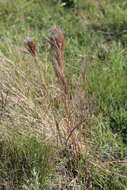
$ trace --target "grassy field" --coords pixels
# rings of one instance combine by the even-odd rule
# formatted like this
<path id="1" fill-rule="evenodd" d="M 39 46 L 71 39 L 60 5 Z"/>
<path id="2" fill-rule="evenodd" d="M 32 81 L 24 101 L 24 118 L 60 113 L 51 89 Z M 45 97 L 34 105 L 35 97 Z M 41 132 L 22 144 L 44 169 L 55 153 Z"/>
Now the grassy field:
<path id="1" fill-rule="evenodd" d="M 69 1 L 47 0 L 0 0 L 0 190 L 127 190 L 127 82 L 126 78 L 127 74 L 127 0 L 79 0 Z"/>

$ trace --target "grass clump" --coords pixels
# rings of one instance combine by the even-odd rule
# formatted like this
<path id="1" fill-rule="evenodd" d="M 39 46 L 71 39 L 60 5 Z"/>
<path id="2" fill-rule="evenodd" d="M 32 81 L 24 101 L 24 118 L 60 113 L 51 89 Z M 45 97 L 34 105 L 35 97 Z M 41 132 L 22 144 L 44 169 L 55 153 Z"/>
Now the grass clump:
<path id="1" fill-rule="evenodd" d="M 1 166 L 0 175 L 1 180 L 0 184 L 0 188 L 3 189 L 18 189 L 16 188 L 25 189 L 46 189 L 46 179 L 49 174 L 51 171 L 51 162 L 53 154 L 53 150 L 51 146 L 47 144 L 47 145 L 40 142 L 39 141 L 33 133 L 26 134 L 28 133 L 22 134 L 21 132 L 8 127 L 9 126 L 2 126 L 1 124 L 0 143 L 0 168 Z"/>

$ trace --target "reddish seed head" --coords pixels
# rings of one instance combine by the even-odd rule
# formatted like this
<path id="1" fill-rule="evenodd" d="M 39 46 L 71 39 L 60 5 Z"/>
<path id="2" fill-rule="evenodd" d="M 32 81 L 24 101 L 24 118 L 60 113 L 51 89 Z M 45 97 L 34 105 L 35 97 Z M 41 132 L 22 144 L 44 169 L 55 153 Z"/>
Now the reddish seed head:
<path id="1" fill-rule="evenodd" d="M 48 42 L 49 42 L 52 48 L 57 48 L 62 54 L 64 50 L 64 36 L 63 32 L 59 27 L 55 26 L 54 26 L 52 30 L 52 35 L 48 38 Z"/>
<path id="2" fill-rule="evenodd" d="M 33 39 L 29 37 L 25 40 L 25 44 L 28 51 L 32 56 L 36 56 L 36 43 L 32 40 Z"/>
<path id="3" fill-rule="evenodd" d="M 58 48 L 62 51 L 64 50 L 64 37 L 63 32 L 59 27 L 55 26 L 53 29 L 53 34 L 57 44 Z"/>

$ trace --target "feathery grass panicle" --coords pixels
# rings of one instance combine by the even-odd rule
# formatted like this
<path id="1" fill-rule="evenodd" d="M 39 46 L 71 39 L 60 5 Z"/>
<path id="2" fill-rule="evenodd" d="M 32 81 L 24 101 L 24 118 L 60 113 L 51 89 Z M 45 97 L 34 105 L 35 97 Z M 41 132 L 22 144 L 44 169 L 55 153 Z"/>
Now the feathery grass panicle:
<path id="1" fill-rule="evenodd" d="M 36 44 L 32 38 L 28 37 L 27 37 L 24 42 L 25 42 L 26 49 L 27 49 L 30 54 L 34 57 L 36 56 Z"/>
<path id="2" fill-rule="evenodd" d="M 63 94 L 67 94 L 67 83 L 65 78 L 64 69 L 64 42 L 65 44 L 64 40 L 64 36 L 63 32 L 58 26 L 54 26 L 52 31 L 52 35 L 49 37 L 47 39 L 50 45 L 52 50 L 53 58 L 52 62 L 54 67 L 55 73 L 58 79 L 59 83 L 61 87 L 61 90 L 65 93 Z"/>

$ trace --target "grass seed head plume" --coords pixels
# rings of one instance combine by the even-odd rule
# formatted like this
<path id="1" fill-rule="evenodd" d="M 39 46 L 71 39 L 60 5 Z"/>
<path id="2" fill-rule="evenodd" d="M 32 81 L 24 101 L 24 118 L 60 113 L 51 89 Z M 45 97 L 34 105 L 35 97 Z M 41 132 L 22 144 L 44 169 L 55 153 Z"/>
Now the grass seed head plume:
<path id="1" fill-rule="evenodd" d="M 63 32 L 58 26 L 54 26 L 52 30 L 52 35 L 47 39 L 51 47 L 52 51 L 52 62 L 54 67 L 55 73 L 57 77 L 61 88 L 64 93 L 67 94 L 67 84 L 65 79 L 64 70 L 64 36 Z"/>
<path id="2" fill-rule="evenodd" d="M 29 53 L 34 57 L 36 56 L 36 44 L 32 38 L 28 37 L 25 39 L 25 45 Z"/>

